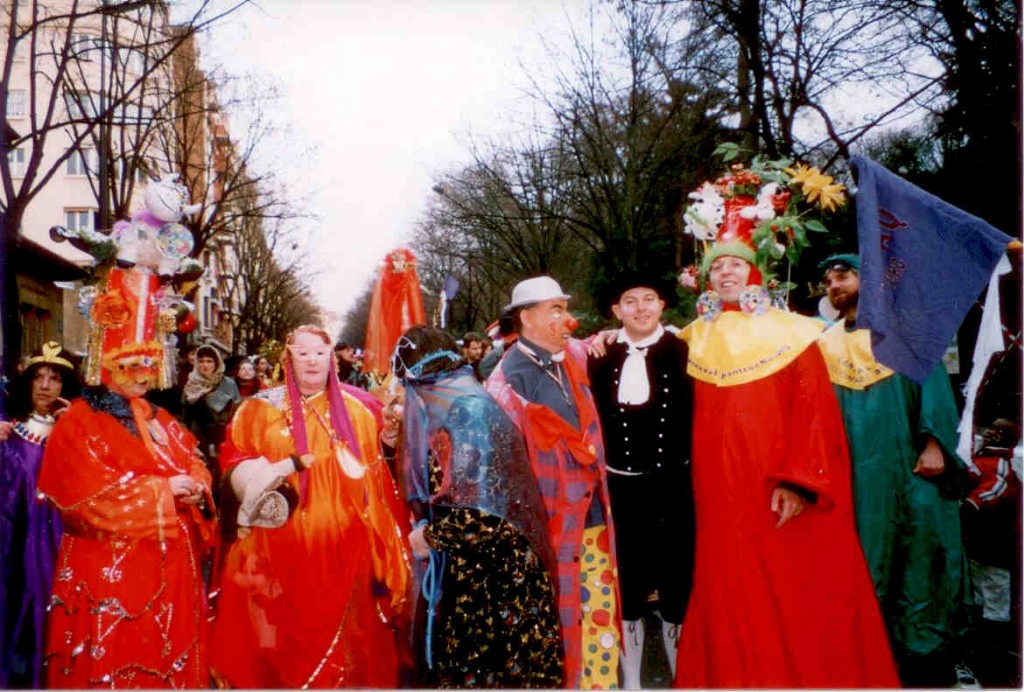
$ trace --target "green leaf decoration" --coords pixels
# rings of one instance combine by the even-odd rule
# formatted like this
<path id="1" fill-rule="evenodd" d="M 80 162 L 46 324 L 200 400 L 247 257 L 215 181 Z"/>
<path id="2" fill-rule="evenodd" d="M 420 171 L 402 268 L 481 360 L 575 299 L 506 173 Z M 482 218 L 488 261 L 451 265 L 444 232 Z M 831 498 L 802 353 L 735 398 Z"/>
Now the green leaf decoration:
<path id="1" fill-rule="evenodd" d="M 731 142 L 726 142 L 721 144 L 715 149 L 714 154 L 721 157 L 724 162 L 729 162 L 740 156 L 740 147 L 738 144 Z"/>

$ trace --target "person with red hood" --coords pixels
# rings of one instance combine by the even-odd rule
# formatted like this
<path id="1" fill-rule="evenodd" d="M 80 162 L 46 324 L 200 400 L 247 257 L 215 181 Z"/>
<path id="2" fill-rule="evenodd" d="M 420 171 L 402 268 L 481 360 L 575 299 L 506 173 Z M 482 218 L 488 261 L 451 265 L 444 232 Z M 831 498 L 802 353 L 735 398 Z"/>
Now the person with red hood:
<path id="1" fill-rule="evenodd" d="M 750 240 L 751 221 L 739 234 L 740 216 L 727 214 L 718 239 L 705 254 L 703 266 L 711 287 L 698 301 L 698 318 L 679 333 L 689 346 L 688 372 L 694 379 L 694 402 L 692 470 L 697 530 L 692 594 L 679 639 L 675 686 L 685 688 L 824 688 L 900 686 L 885 628 L 855 528 L 848 453 L 841 415 L 817 341 L 823 323 L 772 306 Z"/>
<path id="2" fill-rule="evenodd" d="M 157 303 L 161 294 L 153 275 L 114 269 L 91 307 L 92 334 L 88 367 L 90 386 L 63 413 L 49 436 L 38 481 L 38 492 L 60 512 L 64 529 L 47 613 L 45 666 L 47 689 L 117 688 L 208 688 L 206 610 L 201 563 L 214 542 L 215 524 L 211 476 L 197 451 L 197 440 L 176 418 L 143 398 L 148 390 L 167 383 L 164 347 L 170 335 L 166 320 L 158 320 L 155 311 L 140 308 Z"/>
<path id="3" fill-rule="evenodd" d="M 620 632 L 618 582 L 604 452 L 599 420 L 587 373 L 587 355 L 585 343 L 569 338 L 577 322 L 568 311 L 568 296 L 552 277 L 540 276 L 521 281 L 513 290 L 511 302 L 504 310 L 511 311 L 520 337 L 507 351 L 485 386 L 522 432 L 547 513 L 548 532 L 555 555 L 559 613 L 565 650 L 564 683 L 572 689 L 610 688 L 617 685 Z"/>

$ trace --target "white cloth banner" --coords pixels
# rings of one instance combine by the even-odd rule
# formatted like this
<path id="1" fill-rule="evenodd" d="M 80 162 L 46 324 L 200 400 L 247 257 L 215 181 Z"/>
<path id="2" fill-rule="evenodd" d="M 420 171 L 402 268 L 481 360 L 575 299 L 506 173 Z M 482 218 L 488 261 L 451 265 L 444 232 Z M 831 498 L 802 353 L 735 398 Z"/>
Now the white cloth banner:
<path id="1" fill-rule="evenodd" d="M 1006 348 L 1002 330 L 999 290 L 999 278 L 1012 270 L 1005 253 L 997 265 L 990 279 L 977 340 L 973 356 L 971 375 L 964 386 L 965 406 L 958 430 L 959 438 L 957 453 L 971 469 L 975 467 L 972 460 L 974 434 L 973 427 L 974 410 L 978 391 L 992 356 Z"/>

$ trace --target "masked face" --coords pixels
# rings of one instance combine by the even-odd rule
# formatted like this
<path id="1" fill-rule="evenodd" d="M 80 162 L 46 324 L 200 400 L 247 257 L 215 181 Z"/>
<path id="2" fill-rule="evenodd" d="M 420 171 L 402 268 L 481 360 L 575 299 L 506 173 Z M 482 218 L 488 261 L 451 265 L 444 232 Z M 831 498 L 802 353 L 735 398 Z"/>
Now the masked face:
<path id="1" fill-rule="evenodd" d="M 295 380 L 301 393 L 308 395 L 314 394 L 323 390 L 326 386 L 328 374 L 331 370 L 331 359 L 332 351 L 331 346 L 316 334 L 301 332 L 294 336 L 292 343 L 288 347 Z"/>
<path id="2" fill-rule="evenodd" d="M 572 332 L 578 324 L 567 308 L 567 301 L 562 299 L 544 301 L 523 310 L 520 315 L 523 326 L 523 336 L 537 345 L 552 353 L 556 353 L 562 351 Z"/>
<path id="3" fill-rule="evenodd" d="M 140 355 L 122 358 L 117 360 L 110 369 L 111 387 L 114 391 L 128 398 L 142 397 L 147 391 L 158 383 L 160 368 L 159 361 L 153 357 Z"/>

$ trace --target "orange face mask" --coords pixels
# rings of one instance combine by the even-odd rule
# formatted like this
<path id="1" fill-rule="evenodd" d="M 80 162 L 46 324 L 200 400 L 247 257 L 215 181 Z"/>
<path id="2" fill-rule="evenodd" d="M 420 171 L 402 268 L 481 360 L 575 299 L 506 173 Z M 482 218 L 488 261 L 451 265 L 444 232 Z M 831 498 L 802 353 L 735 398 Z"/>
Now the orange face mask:
<path id="1" fill-rule="evenodd" d="M 117 385 L 122 388 L 144 383 L 148 389 L 156 386 L 159 380 L 160 367 L 158 361 L 148 356 L 134 356 L 118 360 L 110 370 L 111 380 Z"/>

